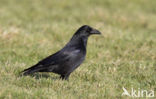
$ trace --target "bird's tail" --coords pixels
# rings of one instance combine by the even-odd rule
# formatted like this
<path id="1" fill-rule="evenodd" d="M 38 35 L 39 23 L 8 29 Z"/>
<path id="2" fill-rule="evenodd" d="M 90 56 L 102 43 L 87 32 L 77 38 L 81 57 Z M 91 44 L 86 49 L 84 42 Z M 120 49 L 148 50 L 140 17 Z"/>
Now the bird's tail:
<path id="1" fill-rule="evenodd" d="M 31 67 L 22 71 L 23 72 L 21 72 L 23 76 L 24 74 L 24 76 L 32 74 L 39 71 L 40 69 L 38 65 L 35 65 Z"/>

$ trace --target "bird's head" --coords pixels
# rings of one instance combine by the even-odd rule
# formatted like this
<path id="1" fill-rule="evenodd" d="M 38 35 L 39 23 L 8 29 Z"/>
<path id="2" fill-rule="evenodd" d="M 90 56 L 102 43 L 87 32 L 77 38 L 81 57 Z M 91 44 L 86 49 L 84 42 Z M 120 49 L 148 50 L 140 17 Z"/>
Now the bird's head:
<path id="1" fill-rule="evenodd" d="M 84 47 L 86 47 L 88 38 L 90 35 L 97 34 L 101 34 L 101 32 L 87 25 L 84 25 L 80 27 L 73 36 L 67 45 L 77 45 L 81 44 L 79 45 L 84 45 Z"/>
<path id="2" fill-rule="evenodd" d="M 101 32 L 87 25 L 84 25 L 82 26 L 77 30 L 76 35 L 79 34 L 77 35 L 85 36 L 89 36 L 95 34 L 101 34 Z"/>

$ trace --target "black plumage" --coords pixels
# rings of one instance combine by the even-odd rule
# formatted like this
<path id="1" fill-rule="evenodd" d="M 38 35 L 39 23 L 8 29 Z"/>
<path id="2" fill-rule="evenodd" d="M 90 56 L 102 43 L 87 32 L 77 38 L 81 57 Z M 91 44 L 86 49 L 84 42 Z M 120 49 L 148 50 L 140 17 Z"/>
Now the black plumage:
<path id="1" fill-rule="evenodd" d="M 85 26 L 80 27 L 73 36 L 70 41 L 66 44 L 64 48 L 63 48 L 57 52 L 40 61 L 35 65 L 23 71 L 23 75 L 27 75 L 32 74 L 36 72 L 51 72 L 59 74 L 61 78 L 67 80 L 70 74 L 84 61 L 86 54 L 86 49 L 88 37 L 93 34 L 101 34 L 98 30 L 94 29 L 91 27 L 87 25 L 83 25 Z"/>

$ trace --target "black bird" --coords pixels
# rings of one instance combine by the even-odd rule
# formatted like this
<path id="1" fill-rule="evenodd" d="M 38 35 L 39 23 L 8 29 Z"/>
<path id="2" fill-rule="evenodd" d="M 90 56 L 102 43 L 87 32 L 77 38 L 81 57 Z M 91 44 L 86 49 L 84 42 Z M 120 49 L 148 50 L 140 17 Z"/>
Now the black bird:
<path id="1" fill-rule="evenodd" d="M 93 34 L 102 34 L 99 31 L 87 25 L 83 25 L 85 26 L 80 27 L 73 36 L 70 41 L 66 44 L 64 48 L 63 48 L 57 52 L 40 61 L 35 65 L 23 71 L 23 75 L 27 75 L 32 74 L 36 72 L 52 72 L 61 75 L 60 78 L 67 80 L 68 79 L 70 74 L 84 61 L 86 54 L 86 49 L 88 37 Z"/>

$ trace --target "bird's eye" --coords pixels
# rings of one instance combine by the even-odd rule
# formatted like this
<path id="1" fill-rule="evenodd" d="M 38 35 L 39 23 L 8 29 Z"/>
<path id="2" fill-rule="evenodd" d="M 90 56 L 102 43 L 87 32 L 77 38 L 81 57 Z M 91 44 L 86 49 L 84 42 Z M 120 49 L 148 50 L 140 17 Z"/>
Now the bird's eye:
<path id="1" fill-rule="evenodd" d="M 89 32 L 93 29 L 89 28 L 88 27 L 87 32 Z"/>

